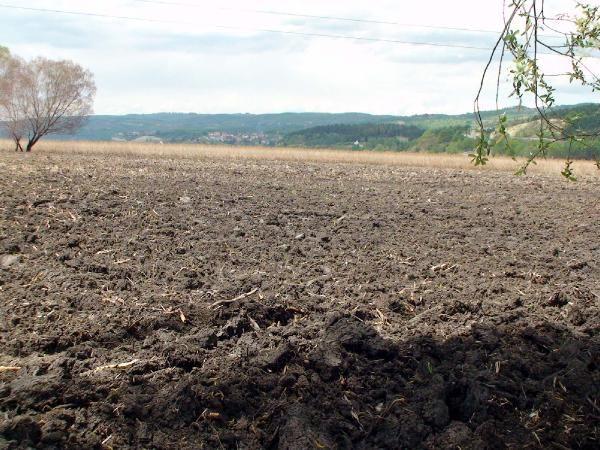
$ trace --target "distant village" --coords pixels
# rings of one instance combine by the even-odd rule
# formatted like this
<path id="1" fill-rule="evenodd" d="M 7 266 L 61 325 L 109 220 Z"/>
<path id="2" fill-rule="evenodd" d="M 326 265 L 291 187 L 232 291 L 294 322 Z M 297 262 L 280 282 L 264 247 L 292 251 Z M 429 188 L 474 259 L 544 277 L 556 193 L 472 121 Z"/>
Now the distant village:
<path id="1" fill-rule="evenodd" d="M 212 132 L 209 132 L 206 137 L 197 139 L 197 142 L 230 144 L 253 145 L 259 145 L 268 146 L 276 144 L 281 139 L 262 133 L 236 133 L 238 134 L 216 131 Z"/>
<path id="2" fill-rule="evenodd" d="M 135 142 L 156 143 L 160 144 L 170 142 L 188 142 L 210 144 L 245 145 L 266 146 L 274 146 L 281 142 L 282 136 L 278 135 L 270 135 L 263 133 L 234 133 L 218 131 L 213 131 L 200 136 L 193 137 L 183 136 L 171 136 L 167 137 L 150 135 L 145 135 L 139 132 L 118 133 L 111 139 L 116 142 L 124 142 L 128 141 Z"/>

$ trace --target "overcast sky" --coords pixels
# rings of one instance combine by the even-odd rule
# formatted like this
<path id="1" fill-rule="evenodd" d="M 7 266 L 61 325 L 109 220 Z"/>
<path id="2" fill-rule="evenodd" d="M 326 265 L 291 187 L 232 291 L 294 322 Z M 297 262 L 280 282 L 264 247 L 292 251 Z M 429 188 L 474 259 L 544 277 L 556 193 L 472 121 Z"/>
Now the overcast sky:
<path id="1" fill-rule="evenodd" d="M 499 31 L 502 25 L 502 0 L 428 0 L 410 1 L 388 0 L 254 0 L 225 0 L 218 2 L 195 0 L 163 0 L 191 5 L 170 5 L 128 0 L 106 0 L 99 2 L 72 0 L 0 0 L 0 4 L 121 16 L 154 20 L 150 22 L 6 9 L 0 7 L 0 43 L 9 47 L 13 53 L 29 58 L 36 56 L 73 59 L 95 73 L 98 89 L 95 110 L 98 114 L 146 113 L 164 111 L 211 113 L 246 112 L 257 113 L 295 111 L 343 112 L 356 111 L 379 114 L 460 113 L 470 111 L 483 67 L 489 55 L 487 50 L 407 45 L 399 43 L 359 41 L 274 33 L 259 30 L 276 30 L 303 33 L 336 35 L 490 48 L 497 37 L 496 33 L 470 32 L 408 25 L 420 25 Z M 559 98 L 561 104 L 600 100 L 587 91 L 565 86 Z M 256 10 L 391 22 L 396 25 L 309 18 L 297 16 L 261 13 Z M 549 0 L 549 7 L 554 12 L 573 11 L 574 0 Z M 493 107 L 494 87 L 489 85 L 485 106 Z M 554 57 L 545 57 L 549 66 L 558 67 Z"/>

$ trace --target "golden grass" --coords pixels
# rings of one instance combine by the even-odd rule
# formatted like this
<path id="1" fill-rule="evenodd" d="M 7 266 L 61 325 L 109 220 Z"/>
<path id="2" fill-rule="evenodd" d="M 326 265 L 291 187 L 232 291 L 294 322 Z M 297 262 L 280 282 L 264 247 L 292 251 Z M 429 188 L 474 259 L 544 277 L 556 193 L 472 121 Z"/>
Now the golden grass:
<path id="1" fill-rule="evenodd" d="M 89 155 L 105 155 L 170 158 L 245 160 L 270 160 L 296 162 L 350 163 L 355 164 L 380 165 L 398 167 L 411 167 L 481 171 L 494 171 L 515 172 L 522 162 L 506 157 L 493 157 L 485 167 L 474 167 L 467 155 L 457 154 L 357 151 L 322 149 L 253 147 L 219 146 L 196 144 L 165 144 L 122 142 L 44 141 L 35 146 L 34 152 L 43 154 L 66 153 Z M 529 171 L 531 173 L 560 176 L 565 161 L 558 159 L 540 159 L 536 165 L 532 165 Z M 574 161 L 573 168 L 577 176 L 600 178 L 600 172 L 593 161 Z M 7 152 L 12 143 L 6 141 L 0 141 L 0 148 Z"/>

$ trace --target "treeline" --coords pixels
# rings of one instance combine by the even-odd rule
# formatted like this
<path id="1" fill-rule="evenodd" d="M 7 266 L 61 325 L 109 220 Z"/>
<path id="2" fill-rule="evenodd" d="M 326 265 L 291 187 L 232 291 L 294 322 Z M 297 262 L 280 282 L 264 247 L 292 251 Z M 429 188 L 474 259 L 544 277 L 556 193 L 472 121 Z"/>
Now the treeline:
<path id="1" fill-rule="evenodd" d="M 597 160 L 600 155 L 600 138 L 588 138 L 581 142 L 575 142 L 571 145 L 568 141 L 561 141 L 550 144 L 546 155 L 551 158 L 563 158 Z M 514 157 L 524 157 L 528 156 L 532 153 L 536 152 L 538 143 L 537 138 L 513 138 L 509 140 L 510 146 L 503 142 L 499 143 L 493 147 L 493 153 L 499 155 L 504 155 Z"/>
<path id="2" fill-rule="evenodd" d="M 420 152 L 471 153 L 476 144 L 476 139 L 472 137 L 469 126 L 457 126 L 426 130 L 420 138 L 411 143 L 407 150 Z M 585 159 L 597 159 L 600 155 L 600 138 L 588 138 L 581 142 L 575 142 L 571 145 L 568 141 L 560 141 L 551 144 L 547 153 L 547 157 L 560 158 Z M 526 157 L 535 152 L 539 142 L 537 137 L 533 136 L 526 137 L 509 137 L 508 143 L 501 140 L 492 147 L 492 154 L 516 157 Z"/>
<path id="3" fill-rule="evenodd" d="M 425 129 L 419 127 L 394 123 L 384 124 L 372 124 L 345 124 L 320 126 L 287 134 L 278 145 L 304 147 L 339 148 L 361 150 L 431 152 L 438 153 L 471 153 L 477 144 L 470 125 L 462 125 Z M 583 159 L 596 159 L 600 154 L 600 137 L 572 144 L 565 142 L 552 143 L 548 152 L 548 157 Z M 524 158 L 537 150 L 538 141 L 534 134 L 511 137 L 508 144 L 500 140 L 492 149 L 493 154 Z M 564 110 L 560 118 L 570 115 L 569 120 L 581 130 L 592 133 L 600 126 L 600 106 L 592 105 L 584 110 L 580 108 L 575 111 Z M 531 121 L 531 130 L 536 129 Z"/>
<path id="4" fill-rule="evenodd" d="M 551 121 L 558 121 L 559 126 L 565 130 L 562 134 L 563 140 L 551 144 L 547 153 L 548 157 L 582 159 L 600 159 L 600 104 L 579 104 L 574 106 L 564 106 L 551 112 L 548 116 Z M 538 142 L 539 118 L 532 116 L 528 122 L 523 120 L 519 122 L 532 125 L 509 139 L 509 145 L 502 142 L 498 143 L 493 149 L 495 153 L 513 156 L 526 156 L 537 150 Z M 571 143 L 568 139 L 569 135 L 576 136 L 587 136 Z M 546 132 L 550 140 L 550 132 L 546 131 Z"/>
<path id="5" fill-rule="evenodd" d="M 284 137 L 283 144 L 287 146 L 310 147 L 345 148 L 373 150 L 446 152 L 457 153 L 469 151 L 474 147 L 474 139 L 467 137 L 471 128 L 467 125 L 453 126 L 425 129 L 416 126 L 393 123 L 385 124 L 378 124 L 369 123 L 356 125 L 342 124 L 316 127 L 291 133 Z"/>
<path id="6" fill-rule="evenodd" d="M 377 150 L 404 150 L 408 148 L 410 142 L 423 135 L 424 129 L 415 126 L 393 123 L 364 123 L 362 124 L 342 124 L 319 126 L 287 134 L 283 139 L 283 145 L 289 146 L 310 147 L 355 148 Z"/>
<path id="7" fill-rule="evenodd" d="M 413 151 L 423 152 L 448 153 L 459 153 L 471 151 L 475 145 L 475 140 L 469 136 L 471 126 L 461 126 L 453 126 L 430 129 L 426 130 L 420 138 L 413 142 L 409 149 Z"/>
<path id="8" fill-rule="evenodd" d="M 563 119 L 567 125 L 567 132 L 572 133 L 600 134 L 600 104 L 584 104 L 573 107 L 560 109 L 550 114 L 551 118 Z"/>

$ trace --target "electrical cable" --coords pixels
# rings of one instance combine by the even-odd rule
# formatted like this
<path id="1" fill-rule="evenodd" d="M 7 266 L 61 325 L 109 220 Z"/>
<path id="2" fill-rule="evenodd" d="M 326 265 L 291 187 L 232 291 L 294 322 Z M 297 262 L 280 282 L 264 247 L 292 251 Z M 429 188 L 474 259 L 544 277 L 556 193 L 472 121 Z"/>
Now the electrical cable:
<path id="1" fill-rule="evenodd" d="M 417 24 L 404 23 L 393 21 L 389 21 L 370 19 L 363 19 L 323 15 L 319 15 L 305 14 L 281 11 L 254 9 L 240 9 L 221 7 L 215 8 L 222 11 L 236 11 L 240 12 L 301 18 L 362 23 L 381 25 L 389 25 L 416 28 L 422 28 L 455 31 L 485 33 L 499 35 L 499 31 L 472 28 L 448 26 L 440 26 Z M 171 6 L 180 6 L 200 8 L 206 8 L 206 6 L 187 2 L 154 0 L 132 0 L 130 1 L 141 3 L 162 5 Z"/>
<path id="2" fill-rule="evenodd" d="M 262 28 L 252 28 L 222 25 L 216 24 L 206 24 L 207 27 L 219 29 L 238 31 L 247 31 L 297 36 L 326 38 L 359 41 L 389 43 L 414 46 L 425 46 L 485 51 L 490 51 L 492 47 L 486 47 L 457 44 L 447 44 L 431 42 L 412 41 L 395 39 L 376 38 L 344 35 L 283 30 Z M 111 19 L 164 24 L 190 25 L 197 26 L 198 23 L 159 19 L 144 18 L 131 16 L 124 16 L 78 11 L 74 11 L 44 8 L 39 8 L 19 6 L 6 4 L 0 4 L 0 8 L 38 12 L 91 17 L 107 19 Z"/>

